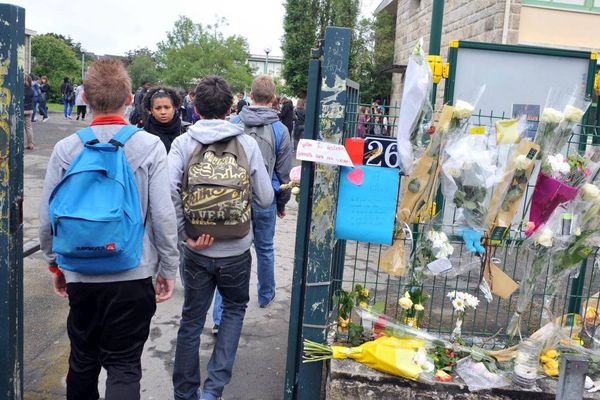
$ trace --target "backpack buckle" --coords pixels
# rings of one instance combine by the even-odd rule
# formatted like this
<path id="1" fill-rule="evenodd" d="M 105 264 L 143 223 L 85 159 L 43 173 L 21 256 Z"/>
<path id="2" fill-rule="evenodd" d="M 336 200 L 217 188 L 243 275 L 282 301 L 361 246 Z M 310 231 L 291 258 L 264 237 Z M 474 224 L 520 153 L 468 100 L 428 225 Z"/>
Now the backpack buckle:
<path id="1" fill-rule="evenodd" d="M 113 145 L 118 148 L 119 147 L 124 147 L 123 143 L 120 142 L 114 139 L 112 139 L 107 142 Z"/>

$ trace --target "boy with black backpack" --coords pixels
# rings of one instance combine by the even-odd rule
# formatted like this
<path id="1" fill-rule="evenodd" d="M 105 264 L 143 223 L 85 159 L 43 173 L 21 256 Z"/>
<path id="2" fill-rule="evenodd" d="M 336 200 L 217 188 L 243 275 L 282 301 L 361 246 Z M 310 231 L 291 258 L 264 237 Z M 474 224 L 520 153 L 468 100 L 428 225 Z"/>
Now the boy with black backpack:
<path id="1" fill-rule="evenodd" d="M 69 300 L 70 309 L 67 325 L 71 346 L 67 379 L 67 399 L 98 399 L 98 377 L 102 366 L 107 370 L 106 400 L 140 399 L 141 357 L 156 304 L 169 299 L 172 294 L 179 258 L 175 212 L 170 198 L 166 151 L 159 138 L 127 124 L 123 117 L 124 108 L 132 102 L 131 81 L 121 61 L 104 59 L 90 65 L 85 80 L 83 97 L 93 110 L 94 118 L 89 127 L 67 137 L 56 144 L 48 164 L 40 206 L 40 245 L 49 264 L 55 293 Z"/>
<path id="2" fill-rule="evenodd" d="M 222 394 L 224 387 L 230 380 L 249 296 L 249 285 L 251 265 L 250 247 L 253 239 L 251 216 L 251 203 L 255 202 L 265 208 L 273 202 L 273 190 L 257 143 L 238 126 L 224 120 L 233 103 L 233 96 L 226 82 L 221 77 L 211 76 L 202 80 L 195 89 L 194 106 L 201 119 L 173 142 L 168 157 L 172 199 L 176 210 L 180 238 L 185 241 L 181 275 L 185 290 L 185 297 L 177 340 L 173 377 L 175 400 L 217 400 Z M 208 375 L 201 390 L 199 363 L 200 338 L 216 287 L 223 295 L 223 311 L 221 326 L 208 367 Z"/>

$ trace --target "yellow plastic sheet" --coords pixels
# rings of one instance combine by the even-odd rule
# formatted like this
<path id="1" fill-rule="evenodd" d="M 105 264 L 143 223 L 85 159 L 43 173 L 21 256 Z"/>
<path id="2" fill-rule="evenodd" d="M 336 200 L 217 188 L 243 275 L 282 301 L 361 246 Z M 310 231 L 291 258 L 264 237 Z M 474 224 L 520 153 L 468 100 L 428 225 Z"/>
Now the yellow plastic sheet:
<path id="1" fill-rule="evenodd" d="M 376 370 L 412 380 L 417 380 L 423 369 L 416 364 L 413 359 L 418 350 L 424 346 L 424 341 L 415 339 L 402 339 L 394 337 L 384 336 L 373 341 L 365 343 L 357 347 L 332 346 L 333 353 L 333 357 L 338 359 L 349 358 L 361 363 Z"/>

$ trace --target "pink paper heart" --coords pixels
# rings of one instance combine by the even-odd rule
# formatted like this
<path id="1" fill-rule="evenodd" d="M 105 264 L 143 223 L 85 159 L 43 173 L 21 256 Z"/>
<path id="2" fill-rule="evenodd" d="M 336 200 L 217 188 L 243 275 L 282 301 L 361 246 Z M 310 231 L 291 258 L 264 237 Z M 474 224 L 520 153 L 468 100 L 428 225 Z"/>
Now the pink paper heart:
<path id="1" fill-rule="evenodd" d="M 352 171 L 347 174 L 347 178 L 351 183 L 355 185 L 360 186 L 363 184 L 364 175 L 364 171 L 362 169 L 358 168 L 354 168 Z"/>

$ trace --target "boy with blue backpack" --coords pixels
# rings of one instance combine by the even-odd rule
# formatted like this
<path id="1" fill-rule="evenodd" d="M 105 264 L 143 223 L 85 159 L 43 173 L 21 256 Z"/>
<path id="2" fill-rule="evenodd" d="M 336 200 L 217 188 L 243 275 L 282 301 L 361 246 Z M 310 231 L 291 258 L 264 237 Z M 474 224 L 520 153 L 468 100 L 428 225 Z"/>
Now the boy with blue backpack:
<path id="1" fill-rule="evenodd" d="M 96 62 L 89 67 L 84 83 L 85 89 L 83 96 L 94 112 L 94 119 L 89 126 L 57 143 L 50 158 L 44 184 L 40 208 L 40 245 L 49 264 L 55 294 L 69 299 L 70 310 L 67 325 L 71 346 L 67 379 L 67 399 L 98 399 L 98 377 L 102 366 L 107 370 L 106 399 L 140 399 L 141 359 L 144 344 L 148 338 L 150 322 L 158 303 L 168 300 L 172 294 L 179 261 L 175 212 L 170 198 L 166 150 L 157 137 L 128 124 L 123 118 L 124 108 L 132 102 L 131 81 L 121 61 L 104 59 Z"/>

